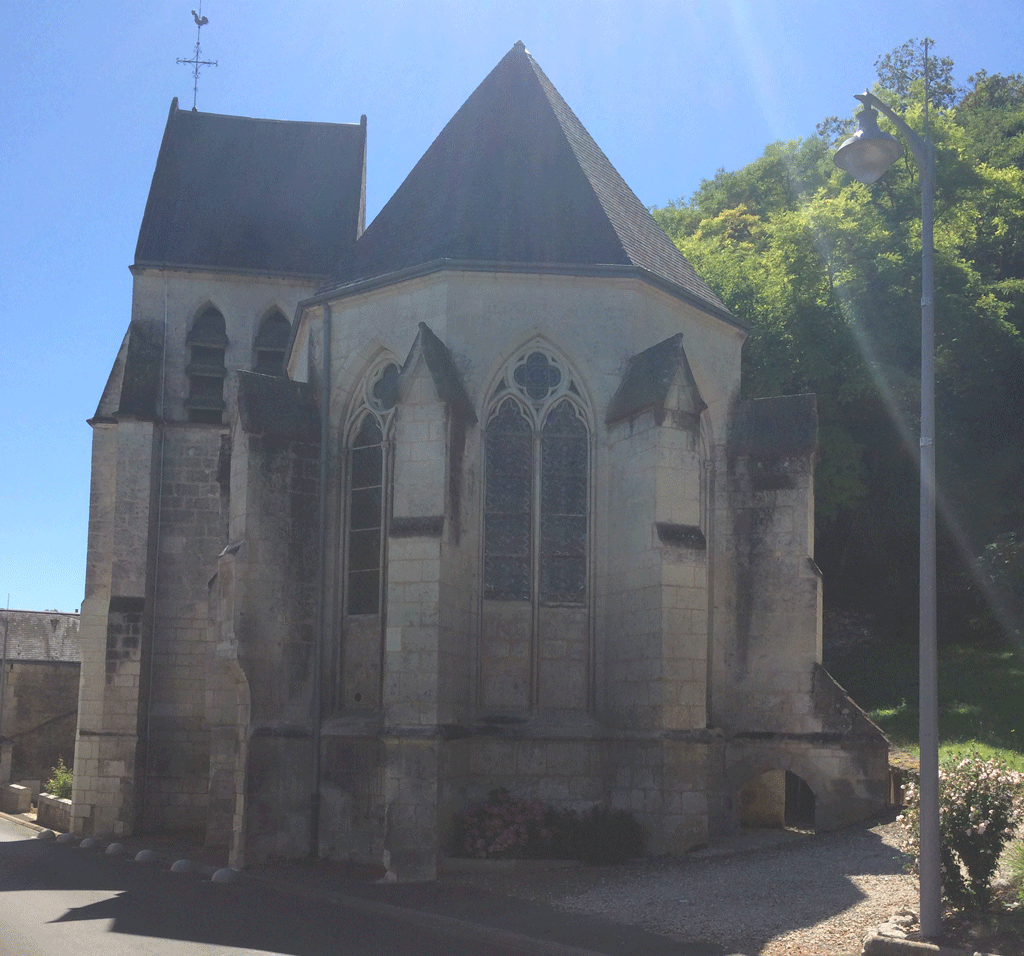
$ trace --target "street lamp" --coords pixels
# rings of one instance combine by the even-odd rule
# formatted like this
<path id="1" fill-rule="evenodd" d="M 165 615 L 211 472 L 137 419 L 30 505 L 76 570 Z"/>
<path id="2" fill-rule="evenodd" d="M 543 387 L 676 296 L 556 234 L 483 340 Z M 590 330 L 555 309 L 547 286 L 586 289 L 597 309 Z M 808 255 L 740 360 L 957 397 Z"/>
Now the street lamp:
<path id="1" fill-rule="evenodd" d="M 920 774 L 920 924 L 923 937 L 938 937 L 941 923 L 941 895 L 938 787 L 938 728 L 936 598 L 934 332 L 933 290 L 934 282 L 933 204 L 935 181 L 935 145 L 912 130 L 900 116 L 871 93 L 856 95 L 865 107 L 858 115 L 860 129 L 843 143 L 833 158 L 836 165 L 867 185 L 875 182 L 904 151 L 896 138 L 877 129 L 877 109 L 890 119 L 906 140 L 917 163 L 921 183 L 922 203 L 921 391 L 920 430 L 920 566 L 919 590 Z"/>

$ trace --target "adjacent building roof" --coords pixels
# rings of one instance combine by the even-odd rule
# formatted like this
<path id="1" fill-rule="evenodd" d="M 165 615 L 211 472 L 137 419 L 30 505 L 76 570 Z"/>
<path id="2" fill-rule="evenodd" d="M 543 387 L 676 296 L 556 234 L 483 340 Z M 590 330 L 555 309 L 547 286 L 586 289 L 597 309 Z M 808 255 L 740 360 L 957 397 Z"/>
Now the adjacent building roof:
<path id="1" fill-rule="evenodd" d="M 322 277 L 347 264 L 365 218 L 365 115 L 359 124 L 289 122 L 179 110 L 176 98 L 171 105 L 136 249 L 135 264 L 197 267 Z"/>
<path id="2" fill-rule="evenodd" d="M 53 611 L 32 611 L 6 610 L 0 612 L 0 652 L 6 640 L 6 661 L 65 662 L 78 663 L 82 660 L 79 639 L 80 615 Z"/>
<path id="3" fill-rule="evenodd" d="M 619 175 L 520 41 L 516 43 L 452 118 L 357 243 L 353 260 L 342 264 L 322 292 L 329 292 L 348 284 L 444 260 L 498 265 L 629 266 L 647 270 L 708 310 L 729 316 L 721 300 L 708 288 Z"/>

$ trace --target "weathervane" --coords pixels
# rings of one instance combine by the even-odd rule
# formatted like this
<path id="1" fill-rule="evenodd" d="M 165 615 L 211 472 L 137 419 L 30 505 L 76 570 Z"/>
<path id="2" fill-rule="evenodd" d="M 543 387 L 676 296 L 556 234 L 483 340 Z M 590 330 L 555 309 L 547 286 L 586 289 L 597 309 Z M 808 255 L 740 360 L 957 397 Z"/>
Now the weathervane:
<path id="1" fill-rule="evenodd" d="M 197 110 L 196 103 L 197 99 L 198 79 L 201 66 L 206 65 L 218 66 L 217 61 L 209 61 L 200 59 L 201 55 L 200 39 L 202 27 L 209 22 L 207 17 L 202 15 L 202 7 L 200 2 L 198 14 L 195 9 L 191 11 L 197 27 L 197 39 L 192 59 L 177 58 L 176 64 L 188 64 L 193 66 L 194 88 L 193 111 Z"/>

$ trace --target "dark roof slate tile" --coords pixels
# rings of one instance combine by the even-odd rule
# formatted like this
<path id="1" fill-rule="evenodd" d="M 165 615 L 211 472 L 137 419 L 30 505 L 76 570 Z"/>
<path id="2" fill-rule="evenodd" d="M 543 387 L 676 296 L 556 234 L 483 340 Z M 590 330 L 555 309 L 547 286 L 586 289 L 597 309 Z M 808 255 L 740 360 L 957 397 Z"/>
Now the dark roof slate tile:
<path id="1" fill-rule="evenodd" d="M 815 394 L 803 394 L 748 400 L 740 403 L 729 434 L 728 449 L 730 455 L 764 457 L 783 455 L 813 453 L 817 448 L 818 419 Z"/>
<path id="2" fill-rule="evenodd" d="M 0 613 L 0 646 L 6 638 L 7 661 L 81 662 L 81 655 L 79 636 L 80 615 L 54 611 L 33 611 L 5 610 Z"/>
<path id="3" fill-rule="evenodd" d="M 242 428 L 245 433 L 315 444 L 320 442 L 320 416 L 313 387 L 307 383 L 293 381 L 286 378 L 239 370 L 238 409 Z"/>
<path id="4" fill-rule="evenodd" d="M 349 258 L 364 219 L 365 116 L 360 124 L 289 122 L 179 110 L 176 98 L 171 105 L 134 257 L 136 266 L 161 265 L 250 271 L 319 277 L 326 276 Z"/>
<path id="5" fill-rule="evenodd" d="M 321 292 L 328 293 L 352 283 L 442 261 L 561 267 L 630 266 L 648 271 L 712 312 L 728 317 L 724 304 L 705 284 L 635 196 L 522 44 L 518 42 L 475 90 L 441 132 L 358 242 L 351 263 L 341 265 Z"/>

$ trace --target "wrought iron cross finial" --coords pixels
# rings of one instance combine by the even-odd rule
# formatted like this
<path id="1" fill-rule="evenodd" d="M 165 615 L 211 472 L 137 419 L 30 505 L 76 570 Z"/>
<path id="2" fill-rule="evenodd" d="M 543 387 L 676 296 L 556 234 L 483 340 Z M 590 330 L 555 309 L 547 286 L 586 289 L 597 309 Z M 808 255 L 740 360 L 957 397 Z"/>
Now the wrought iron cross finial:
<path id="1" fill-rule="evenodd" d="M 202 27 L 209 22 L 208 17 L 202 15 L 202 8 L 200 0 L 199 11 L 191 10 L 197 29 L 197 39 L 192 59 L 177 58 L 176 64 L 187 64 L 193 66 L 194 88 L 193 111 L 198 110 L 196 105 L 197 99 L 198 79 L 200 67 L 206 65 L 218 66 L 217 61 L 209 61 L 201 59 L 200 35 Z"/>

